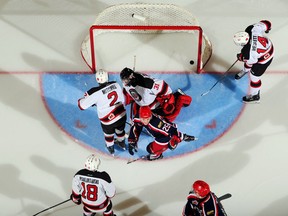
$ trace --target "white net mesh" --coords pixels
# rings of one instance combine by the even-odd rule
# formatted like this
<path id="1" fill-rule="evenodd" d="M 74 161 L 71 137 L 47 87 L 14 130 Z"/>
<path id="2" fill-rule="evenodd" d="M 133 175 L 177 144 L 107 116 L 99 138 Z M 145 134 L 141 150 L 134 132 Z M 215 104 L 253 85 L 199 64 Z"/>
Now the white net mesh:
<path id="1" fill-rule="evenodd" d="M 137 67 L 138 71 L 142 70 L 167 71 L 195 71 L 199 72 L 209 59 L 212 52 L 212 46 L 208 39 L 202 31 L 196 18 L 188 11 L 172 4 L 144 4 L 122 4 L 109 7 L 99 14 L 90 30 L 90 33 L 83 42 L 82 47 L 82 56 L 91 69 L 104 68 L 109 71 L 119 71 L 124 67 L 128 66 L 131 61 L 132 57 L 137 55 Z M 158 59 L 158 61 L 149 62 L 148 56 Z M 191 65 L 189 60 L 193 60 L 195 64 Z M 128 59 L 123 56 L 130 56 Z"/>

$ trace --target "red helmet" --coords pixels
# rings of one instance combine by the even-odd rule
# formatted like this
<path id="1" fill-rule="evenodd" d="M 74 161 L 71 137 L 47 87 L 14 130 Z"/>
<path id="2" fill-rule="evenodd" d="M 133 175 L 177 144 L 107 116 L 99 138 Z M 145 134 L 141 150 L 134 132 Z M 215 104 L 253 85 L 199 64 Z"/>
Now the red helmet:
<path id="1" fill-rule="evenodd" d="M 195 192 L 201 197 L 204 197 L 208 195 L 210 191 L 210 189 L 209 185 L 205 182 L 201 180 L 198 180 L 194 182 L 192 187 Z"/>
<path id="2" fill-rule="evenodd" d="M 141 106 L 139 110 L 139 114 L 140 118 L 150 118 L 152 116 L 152 112 L 149 106 Z"/>

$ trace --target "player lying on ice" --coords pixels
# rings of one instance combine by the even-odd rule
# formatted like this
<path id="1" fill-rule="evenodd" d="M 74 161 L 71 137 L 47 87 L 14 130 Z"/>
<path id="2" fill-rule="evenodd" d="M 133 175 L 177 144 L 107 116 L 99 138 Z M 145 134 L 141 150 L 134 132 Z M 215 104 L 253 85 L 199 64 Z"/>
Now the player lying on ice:
<path id="1" fill-rule="evenodd" d="M 153 142 L 149 143 L 146 149 L 149 154 L 146 159 L 149 160 L 155 160 L 163 158 L 163 154 L 162 153 L 168 149 L 174 150 L 181 141 L 185 141 L 188 142 L 193 141 L 198 139 L 196 137 L 185 134 L 178 131 L 177 125 L 166 120 L 160 116 L 153 113 L 152 112 L 149 106 L 141 106 L 138 112 L 133 119 L 133 123 L 131 127 L 128 139 L 128 149 L 130 154 L 134 156 L 134 152 L 137 152 L 138 148 L 137 143 L 139 139 L 140 134 L 144 126 L 147 130 L 155 139 Z"/>
<path id="2" fill-rule="evenodd" d="M 170 121 L 174 121 L 179 114 L 182 107 L 184 106 L 186 107 L 190 105 L 192 98 L 188 95 L 186 95 L 180 90 L 173 94 L 172 90 L 169 86 L 164 80 L 156 79 L 152 78 L 147 75 L 136 72 L 129 68 L 125 68 L 121 71 L 120 75 L 123 85 L 123 92 L 125 97 L 126 105 L 130 104 L 131 102 L 135 102 L 133 106 L 133 113 L 136 114 L 140 106 L 148 106 L 156 113 L 164 117 Z"/>

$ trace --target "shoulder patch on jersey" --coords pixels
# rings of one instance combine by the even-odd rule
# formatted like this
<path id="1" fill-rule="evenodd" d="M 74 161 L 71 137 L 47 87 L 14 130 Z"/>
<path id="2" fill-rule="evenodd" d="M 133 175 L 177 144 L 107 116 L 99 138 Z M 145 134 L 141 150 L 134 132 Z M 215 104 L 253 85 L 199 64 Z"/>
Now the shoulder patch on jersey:
<path id="1" fill-rule="evenodd" d="M 214 210 L 210 210 L 212 211 L 208 211 L 207 214 L 209 216 L 210 215 L 214 215 Z"/>
<path id="2" fill-rule="evenodd" d="M 159 128 L 163 128 L 162 127 L 164 123 L 161 121 L 160 121 L 157 127 Z"/>

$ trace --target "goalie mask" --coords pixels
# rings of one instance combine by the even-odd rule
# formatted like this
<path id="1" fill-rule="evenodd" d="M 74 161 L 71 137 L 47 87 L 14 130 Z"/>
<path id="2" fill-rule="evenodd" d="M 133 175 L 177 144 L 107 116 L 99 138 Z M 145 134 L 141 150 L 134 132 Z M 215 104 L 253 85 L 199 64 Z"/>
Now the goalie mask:
<path id="1" fill-rule="evenodd" d="M 127 86 L 131 86 L 132 84 L 132 87 L 135 82 L 134 71 L 131 69 L 126 67 L 126 68 L 123 69 L 120 74 L 120 77 L 122 81 L 123 85 Z"/>
<path id="2" fill-rule="evenodd" d="M 248 33 L 244 31 L 240 31 L 242 32 L 238 32 L 234 35 L 233 40 L 235 44 L 239 46 L 243 46 L 247 44 L 249 42 L 249 38 L 250 38 Z"/>
<path id="3" fill-rule="evenodd" d="M 98 69 L 100 70 L 97 70 L 95 75 L 96 81 L 100 84 L 102 84 L 108 82 L 108 73 L 102 69 Z"/>
<path id="4" fill-rule="evenodd" d="M 201 198 L 203 198 L 207 196 L 210 192 L 210 188 L 208 184 L 205 182 L 201 180 L 198 180 L 194 182 L 192 186 L 192 188 L 197 195 Z"/>
<path id="5" fill-rule="evenodd" d="M 85 166 L 84 164 L 85 169 L 92 171 L 97 171 L 99 167 L 101 162 L 100 159 L 93 154 L 89 156 L 88 156 L 85 162 Z"/>

